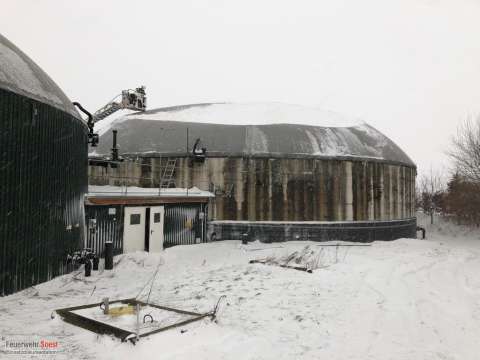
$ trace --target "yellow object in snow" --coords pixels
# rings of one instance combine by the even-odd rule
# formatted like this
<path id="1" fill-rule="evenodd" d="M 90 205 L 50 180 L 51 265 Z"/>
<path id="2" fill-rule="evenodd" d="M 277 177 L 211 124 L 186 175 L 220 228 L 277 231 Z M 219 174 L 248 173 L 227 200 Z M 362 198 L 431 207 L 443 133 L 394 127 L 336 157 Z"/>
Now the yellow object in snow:
<path id="1" fill-rule="evenodd" d="M 124 305 L 126 306 L 122 306 L 111 308 L 109 310 L 108 315 L 114 316 L 118 316 L 130 314 L 135 314 L 135 307 L 131 305 Z"/>

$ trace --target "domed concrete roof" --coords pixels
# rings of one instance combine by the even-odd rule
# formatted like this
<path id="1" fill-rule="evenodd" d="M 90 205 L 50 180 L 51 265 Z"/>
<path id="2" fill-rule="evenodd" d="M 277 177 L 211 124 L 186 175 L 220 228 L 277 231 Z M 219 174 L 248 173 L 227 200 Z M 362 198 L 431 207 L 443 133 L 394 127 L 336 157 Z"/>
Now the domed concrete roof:
<path id="1" fill-rule="evenodd" d="M 367 159 L 397 163 L 415 167 L 413 161 L 392 141 L 373 127 L 354 119 L 348 119 L 338 114 L 315 108 L 276 103 L 258 104 L 213 103 L 188 105 L 164 108 L 128 115 L 115 120 L 101 133 L 100 144 L 93 155 L 109 154 L 112 142 L 112 129 L 118 129 L 118 139 L 121 154 L 149 154 L 153 156 L 181 156 L 191 151 L 195 140 L 200 138 L 200 146 L 207 148 L 207 156 L 228 156 L 301 158 L 308 157 L 320 158 Z"/>
<path id="2" fill-rule="evenodd" d="M 71 102 L 63 92 L 48 75 L 25 54 L 9 41 L 4 36 L 0 35 L 0 87 L 18 94 L 49 104 L 74 116 L 80 118 L 78 113 Z"/>

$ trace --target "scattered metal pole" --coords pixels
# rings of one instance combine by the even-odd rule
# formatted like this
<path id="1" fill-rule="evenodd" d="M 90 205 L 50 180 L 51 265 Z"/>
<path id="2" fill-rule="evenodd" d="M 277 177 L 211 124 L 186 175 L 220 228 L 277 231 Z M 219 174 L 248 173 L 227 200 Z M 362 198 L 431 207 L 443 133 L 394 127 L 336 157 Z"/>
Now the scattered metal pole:
<path id="1" fill-rule="evenodd" d="M 371 244 L 323 244 L 319 244 L 315 246 L 327 247 L 331 246 L 340 247 L 345 247 L 362 246 L 371 246 Z"/>
<path id="2" fill-rule="evenodd" d="M 136 325 L 136 340 L 138 343 L 140 336 L 140 304 L 138 303 L 136 303 L 137 322 Z"/>
<path id="3" fill-rule="evenodd" d="M 295 266 L 291 266 L 283 264 L 270 263 L 266 261 L 262 260 L 250 260 L 249 263 L 252 264 L 256 264 L 256 263 L 260 264 L 278 266 L 284 268 L 293 269 L 306 272 L 309 273 L 313 273 L 313 270 L 306 267 Z"/>
<path id="4" fill-rule="evenodd" d="M 103 299 L 103 306 L 104 304 L 103 313 L 106 315 L 108 315 L 109 311 L 109 298 L 107 297 Z"/>

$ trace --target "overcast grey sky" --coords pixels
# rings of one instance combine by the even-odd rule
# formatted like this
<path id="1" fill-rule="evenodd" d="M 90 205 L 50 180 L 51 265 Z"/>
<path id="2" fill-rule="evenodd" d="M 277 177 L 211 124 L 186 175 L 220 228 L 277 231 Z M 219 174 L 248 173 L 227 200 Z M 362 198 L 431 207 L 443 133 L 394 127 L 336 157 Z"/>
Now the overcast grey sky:
<path id="1" fill-rule="evenodd" d="M 143 84 L 147 86 L 150 108 L 179 104 L 220 101 L 249 102 L 275 101 L 316 106 L 361 118 L 387 135 L 403 148 L 418 165 L 420 172 L 446 165 L 445 150 L 458 123 L 468 115 L 480 113 L 480 0 L 352 0 L 281 1 L 241 0 L 190 1 L 50 0 L 2 0 L 0 16 L 0 32 L 23 50 L 59 84 L 71 99 L 94 111 L 124 89 Z"/>

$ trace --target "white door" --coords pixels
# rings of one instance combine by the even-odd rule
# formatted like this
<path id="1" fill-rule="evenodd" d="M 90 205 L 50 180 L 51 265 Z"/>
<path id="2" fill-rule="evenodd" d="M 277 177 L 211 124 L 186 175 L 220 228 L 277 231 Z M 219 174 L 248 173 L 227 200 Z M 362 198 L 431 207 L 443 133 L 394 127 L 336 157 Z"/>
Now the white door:
<path id="1" fill-rule="evenodd" d="M 149 252 L 159 252 L 163 250 L 164 232 L 164 206 L 156 206 L 154 207 L 150 207 L 150 227 L 149 248 Z"/>
<path id="2" fill-rule="evenodd" d="M 123 252 L 126 253 L 145 250 L 145 237 L 146 215 L 146 207 L 125 207 L 124 212 L 124 225 L 123 248 Z"/>

